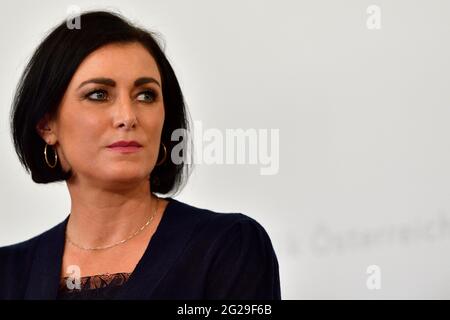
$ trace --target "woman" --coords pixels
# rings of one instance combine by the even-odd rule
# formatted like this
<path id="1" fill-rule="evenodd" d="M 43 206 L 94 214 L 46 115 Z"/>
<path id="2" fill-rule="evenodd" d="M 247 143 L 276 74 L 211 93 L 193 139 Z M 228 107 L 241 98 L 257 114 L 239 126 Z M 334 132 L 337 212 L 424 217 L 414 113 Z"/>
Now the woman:
<path id="1" fill-rule="evenodd" d="M 174 72 L 152 33 L 132 25 L 117 14 L 106 12 L 88 12 L 80 16 L 81 29 L 69 29 L 64 22 L 51 32 L 36 50 L 21 79 L 13 104 L 11 125 L 15 148 L 20 160 L 36 183 L 66 182 L 71 199 L 71 211 L 65 220 L 53 228 L 25 242 L 0 248 L 0 298 L 5 299 L 281 299 L 278 264 L 270 239 L 262 226 L 250 217 L 237 213 L 221 213 L 195 207 L 168 196 L 164 198 L 154 195 L 178 192 L 186 179 L 188 168 L 186 146 L 189 139 L 187 114 L 181 90 Z M 172 138 L 172 133 L 181 128 L 185 134 L 181 142 Z"/>

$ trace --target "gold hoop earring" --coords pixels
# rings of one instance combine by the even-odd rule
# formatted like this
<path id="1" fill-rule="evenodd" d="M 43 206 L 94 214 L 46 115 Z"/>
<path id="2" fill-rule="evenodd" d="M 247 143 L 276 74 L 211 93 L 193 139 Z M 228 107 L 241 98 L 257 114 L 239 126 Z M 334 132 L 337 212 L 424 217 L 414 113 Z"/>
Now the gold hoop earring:
<path id="1" fill-rule="evenodd" d="M 47 157 L 47 148 L 48 144 L 46 143 L 44 150 L 44 157 L 47 164 L 50 168 L 54 168 L 56 167 L 58 158 L 56 150 L 53 148 L 54 153 L 55 155 L 54 160 L 55 158 L 55 161 L 53 165 L 50 164 Z"/>
<path id="2" fill-rule="evenodd" d="M 163 147 L 164 151 L 164 155 L 163 159 L 162 159 L 155 165 L 158 166 L 163 163 L 166 159 L 167 155 L 167 150 L 164 144 L 162 143 L 161 143 Z"/>

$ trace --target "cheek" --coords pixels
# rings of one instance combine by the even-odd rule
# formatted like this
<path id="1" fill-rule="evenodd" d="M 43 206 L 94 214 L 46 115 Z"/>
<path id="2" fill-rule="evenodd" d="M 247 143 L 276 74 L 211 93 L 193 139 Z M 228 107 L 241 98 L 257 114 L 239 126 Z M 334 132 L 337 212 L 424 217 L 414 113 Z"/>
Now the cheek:
<path id="1" fill-rule="evenodd" d="M 155 136 L 155 134 L 158 135 L 161 133 L 164 123 L 165 117 L 165 112 L 163 104 L 159 103 L 158 105 L 154 105 L 147 110 L 143 110 L 142 113 L 138 114 L 138 120 L 142 127 L 145 131 L 147 133 L 148 137 L 153 139 Z"/>
<path id="2" fill-rule="evenodd" d="M 151 158 L 156 158 L 160 149 L 161 145 L 161 136 L 164 123 L 164 110 L 162 106 L 161 108 L 151 114 L 149 114 L 144 118 L 146 122 L 141 122 L 145 132 L 147 142 L 149 146 L 147 155 Z"/>
<path id="3" fill-rule="evenodd" d="M 161 132 L 164 124 L 165 118 L 165 111 L 163 103 L 162 102 L 159 106 L 159 107 L 152 118 L 153 125 L 152 123 L 152 125 L 155 129 L 157 131 Z"/>
<path id="4" fill-rule="evenodd" d="M 101 129 L 103 125 L 101 119 L 81 113 L 73 114 L 68 113 L 67 115 L 61 118 L 62 122 L 62 125 L 60 129 L 60 138 L 65 150 L 64 150 L 67 155 L 78 157 L 79 156 L 85 156 L 90 153 L 96 151 L 100 146 Z M 74 154 L 75 151 L 78 155 Z"/>

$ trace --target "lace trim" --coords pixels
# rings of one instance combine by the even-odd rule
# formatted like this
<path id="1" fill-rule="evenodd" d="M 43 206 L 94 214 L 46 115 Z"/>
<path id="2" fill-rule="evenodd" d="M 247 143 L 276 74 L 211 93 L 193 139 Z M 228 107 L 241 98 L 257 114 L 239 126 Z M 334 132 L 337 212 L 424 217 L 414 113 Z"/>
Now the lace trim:
<path id="1" fill-rule="evenodd" d="M 91 290 L 113 286 L 118 286 L 122 285 L 127 281 L 131 274 L 132 273 L 116 273 L 112 274 L 106 273 L 106 274 L 87 276 L 80 278 L 80 285 L 77 287 L 75 279 L 69 277 L 65 277 L 60 280 L 59 290 L 63 292 L 69 292 L 85 290 Z"/>

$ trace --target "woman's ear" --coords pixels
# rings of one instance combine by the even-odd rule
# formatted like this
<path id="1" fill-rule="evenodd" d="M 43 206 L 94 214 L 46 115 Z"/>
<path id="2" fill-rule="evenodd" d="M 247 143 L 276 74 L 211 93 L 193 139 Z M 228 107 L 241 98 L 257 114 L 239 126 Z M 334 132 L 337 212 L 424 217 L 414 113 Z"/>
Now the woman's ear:
<path id="1" fill-rule="evenodd" d="M 50 117 L 46 114 L 38 123 L 36 127 L 37 132 L 41 138 L 45 140 L 47 144 L 54 144 L 56 141 L 55 124 L 53 120 L 50 120 Z"/>

